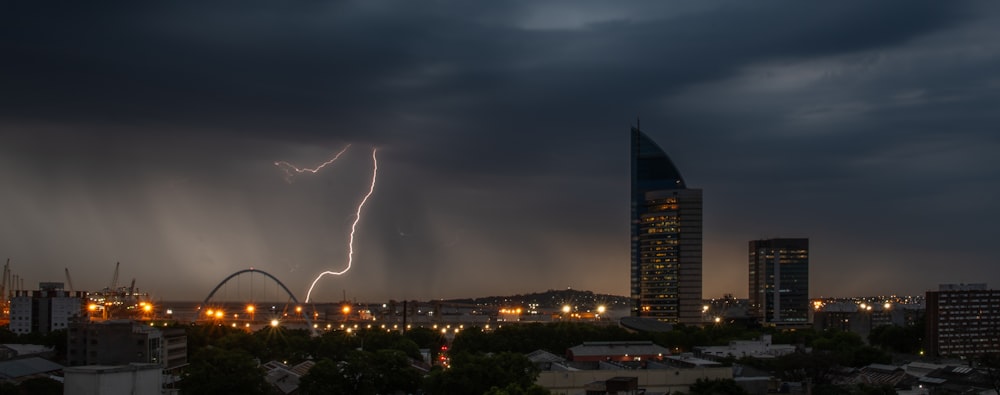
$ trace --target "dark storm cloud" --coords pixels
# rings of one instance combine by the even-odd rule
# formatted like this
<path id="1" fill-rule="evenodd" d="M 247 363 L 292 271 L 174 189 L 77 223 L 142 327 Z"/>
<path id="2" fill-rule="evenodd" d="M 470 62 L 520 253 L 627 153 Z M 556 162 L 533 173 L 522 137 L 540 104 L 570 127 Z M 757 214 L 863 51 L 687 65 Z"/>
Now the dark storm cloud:
<path id="1" fill-rule="evenodd" d="M 242 267 L 267 265 L 295 289 L 325 267 L 342 265 L 348 224 L 370 170 L 369 146 L 380 147 L 381 182 L 359 227 L 359 260 L 350 277 L 330 283 L 369 298 L 441 297 L 571 286 L 623 294 L 626 286 L 627 126 L 638 115 L 692 184 L 706 190 L 706 270 L 706 296 L 744 292 L 746 239 L 781 235 L 814 237 L 816 273 L 827 275 L 823 267 L 881 264 L 890 272 L 916 260 L 921 268 L 961 248 L 971 272 L 996 258 L 976 249 L 981 232 L 968 230 L 937 249 L 915 252 L 909 239 L 926 245 L 939 234 L 914 230 L 942 219 L 924 209 L 930 200 L 953 199 L 983 210 L 984 219 L 998 216 L 987 204 L 996 195 L 997 163 L 988 155 L 997 144 L 993 111 L 997 103 L 995 9 L 980 3 L 918 1 L 811 3 L 763 2 L 635 3 L 611 6 L 601 2 L 423 3 L 366 1 L 297 3 L 249 2 L 80 4 L 11 3 L 0 18 L 0 47 L 9 60 L 0 63 L 0 181 L 11 187 L 0 199 L 1 212 L 16 226 L 5 231 L 0 251 L 53 267 L 76 256 L 92 264 L 117 259 L 150 262 L 144 273 L 162 273 L 157 267 L 175 266 L 200 273 L 194 293 Z M 272 162 L 320 163 L 348 143 L 354 143 L 347 157 L 325 173 L 286 184 Z M 948 228 L 986 229 L 961 208 L 944 208 Z M 932 285 L 929 275 L 890 290 L 856 286 L 843 292 L 919 291 Z M 837 250 L 873 240 L 855 259 Z M 863 218 L 878 232 L 859 232 L 854 225 Z M 820 293 L 842 292 L 813 279 Z M 865 198 L 852 200 L 849 191 L 861 189 Z M 158 292 L 181 294 L 165 285 Z"/>

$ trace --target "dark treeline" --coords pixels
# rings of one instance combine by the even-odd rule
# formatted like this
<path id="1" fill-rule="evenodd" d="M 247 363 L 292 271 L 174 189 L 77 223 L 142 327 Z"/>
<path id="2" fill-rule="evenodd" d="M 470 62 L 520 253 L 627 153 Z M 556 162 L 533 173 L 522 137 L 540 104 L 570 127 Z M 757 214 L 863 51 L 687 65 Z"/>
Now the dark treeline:
<path id="1" fill-rule="evenodd" d="M 300 381 L 300 394 L 345 393 L 363 394 L 424 392 L 430 394 L 469 393 L 487 393 L 491 395 L 544 394 L 549 392 L 533 383 L 540 371 L 523 355 L 539 349 L 564 356 L 567 349 L 588 341 L 651 341 L 676 353 L 690 352 L 697 346 L 724 345 L 733 340 L 748 340 L 771 334 L 773 344 L 791 344 L 799 346 L 799 352 L 768 360 L 732 359 L 722 362 L 751 365 L 787 381 L 812 381 L 818 392 L 839 393 L 845 389 L 829 385 L 828 373 L 840 367 L 858 367 L 873 363 L 891 363 L 890 353 L 912 353 L 919 350 L 922 332 L 918 327 L 880 327 L 873 330 L 867 345 L 858 335 L 849 332 L 804 330 L 780 331 L 768 328 L 721 324 L 704 327 L 677 325 L 671 331 L 659 333 L 634 333 L 617 326 L 601 326 L 588 323 L 560 322 L 507 325 L 486 331 L 473 327 L 460 331 L 451 341 L 439 332 L 424 328 L 416 328 L 403 333 L 380 330 L 330 331 L 314 337 L 308 330 L 267 327 L 255 332 L 218 325 L 185 325 L 190 359 L 179 386 L 183 393 L 225 393 L 272 394 L 275 390 L 265 382 L 261 364 L 274 360 L 293 365 L 309 360 L 316 364 Z M 7 343 L 43 344 L 55 347 L 59 355 L 65 355 L 66 332 L 59 331 L 44 335 L 18 335 L 0 327 L 0 341 Z M 435 365 L 429 371 L 417 369 L 410 361 L 422 360 L 421 349 L 429 350 L 433 361 L 444 359 L 450 362 L 448 370 Z M 731 384 L 712 382 L 692 389 L 692 393 L 729 388 Z M 882 388 L 855 388 L 850 391 L 871 393 Z"/>

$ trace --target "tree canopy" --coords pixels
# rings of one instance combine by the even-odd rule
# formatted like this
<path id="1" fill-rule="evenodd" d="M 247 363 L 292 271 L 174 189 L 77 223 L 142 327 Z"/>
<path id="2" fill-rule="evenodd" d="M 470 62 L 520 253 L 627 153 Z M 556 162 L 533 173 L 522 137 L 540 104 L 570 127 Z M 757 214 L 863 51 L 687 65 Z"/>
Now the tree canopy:
<path id="1" fill-rule="evenodd" d="M 254 357 L 245 351 L 236 349 L 232 350 L 215 347 L 205 347 L 194 354 L 179 384 L 179 388 L 183 394 L 270 394 L 271 386 L 265 381 L 263 372 Z"/>

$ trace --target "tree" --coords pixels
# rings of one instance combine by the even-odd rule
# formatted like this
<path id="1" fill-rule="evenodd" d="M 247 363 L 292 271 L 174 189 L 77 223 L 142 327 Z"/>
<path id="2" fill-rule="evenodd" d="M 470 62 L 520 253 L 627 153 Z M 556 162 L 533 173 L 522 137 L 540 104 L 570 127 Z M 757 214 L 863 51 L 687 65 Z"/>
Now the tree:
<path id="1" fill-rule="evenodd" d="M 318 359 L 327 358 L 335 361 L 342 360 L 353 350 L 361 346 L 358 338 L 350 335 L 343 331 L 332 331 L 323 334 L 311 340 L 311 349 L 314 358 Z"/>
<path id="2" fill-rule="evenodd" d="M 266 326 L 251 335 L 262 349 L 251 354 L 265 361 L 272 360 L 286 360 L 298 362 L 308 359 L 311 355 L 311 333 L 303 329 L 291 329 L 279 326 L 278 327 Z"/>
<path id="3" fill-rule="evenodd" d="M 0 394 L 18 394 L 18 386 L 11 382 L 6 381 L 2 381 L 0 384 Z"/>
<path id="4" fill-rule="evenodd" d="M 300 393 L 304 395 L 319 394 L 344 394 L 351 393 L 361 395 L 367 394 L 364 392 L 358 392 L 358 387 L 357 383 L 351 383 L 344 368 L 347 362 L 336 362 L 328 358 L 324 358 L 311 368 L 306 375 L 301 377 L 299 388 Z M 374 388 L 370 388 L 368 393 L 374 393 Z"/>
<path id="5" fill-rule="evenodd" d="M 525 391 L 533 386 L 540 371 L 527 357 L 521 354 L 506 352 L 492 355 L 472 354 L 459 352 L 452 355 L 452 366 L 447 370 L 435 367 L 424 381 L 424 389 L 431 394 L 482 394 L 494 387 L 507 389 L 511 384 Z"/>
<path id="6" fill-rule="evenodd" d="M 222 338 L 230 334 L 245 334 L 244 330 L 227 326 L 214 324 L 200 324 L 189 326 L 186 331 L 188 350 L 191 355 L 195 354 L 203 348 L 214 345 Z"/>
<path id="7" fill-rule="evenodd" d="M 385 349 L 374 352 L 360 351 L 351 351 L 341 362 L 325 358 L 312 367 L 306 375 L 301 378 L 299 390 L 304 394 L 348 393 L 361 395 L 394 393 L 396 392 L 413 393 L 420 387 L 421 374 L 413 368 L 407 355 L 398 350 Z"/>
<path id="8" fill-rule="evenodd" d="M 822 333 L 821 337 L 813 341 L 812 345 L 816 352 L 824 353 L 834 360 L 838 365 L 845 366 L 857 367 L 875 363 L 891 363 L 891 356 L 880 350 L 870 346 L 866 346 L 859 335 L 850 332 L 840 331 L 827 331 Z"/>
<path id="9" fill-rule="evenodd" d="M 17 393 L 28 395 L 60 395 L 64 392 L 63 383 L 46 377 L 39 377 L 26 380 L 19 384 Z"/>
<path id="10" fill-rule="evenodd" d="M 692 384 L 689 390 L 691 395 L 749 395 L 747 391 L 741 387 L 732 379 L 708 379 L 698 378 L 694 384 Z"/>
<path id="11" fill-rule="evenodd" d="M 367 330 L 358 333 L 362 341 L 362 348 L 367 351 L 392 350 L 402 351 L 405 355 L 415 359 L 420 359 L 421 357 L 418 344 L 412 340 L 396 332 L 388 332 L 377 330 Z"/>
<path id="12" fill-rule="evenodd" d="M 900 326 L 888 325 L 883 325 L 873 329 L 869 336 L 869 343 L 891 352 L 900 353 L 913 354 L 919 351 L 922 345 L 924 327 L 915 325 Z"/>
<path id="13" fill-rule="evenodd" d="M 987 353 L 980 356 L 978 361 L 980 369 L 992 387 L 996 394 L 1000 394 L 1000 353 Z"/>
<path id="14" fill-rule="evenodd" d="M 547 389 L 536 384 L 534 384 L 528 388 L 524 388 L 512 383 L 503 388 L 496 387 L 496 386 L 490 388 L 484 395 L 551 395 L 551 392 Z"/>
<path id="15" fill-rule="evenodd" d="M 371 361 L 376 374 L 375 385 L 378 393 L 382 394 L 393 393 L 399 391 L 406 393 L 414 393 L 419 389 L 422 378 L 422 374 L 413 367 L 407 354 L 400 350 L 390 349 L 383 349 L 373 353 Z"/>
<path id="16" fill-rule="evenodd" d="M 185 394 L 268 394 L 271 390 L 270 386 L 265 380 L 263 371 L 251 355 L 241 350 L 228 350 L 216 347 L 206 347 L 194 354 L 179 384 L 179 389 Z"/>

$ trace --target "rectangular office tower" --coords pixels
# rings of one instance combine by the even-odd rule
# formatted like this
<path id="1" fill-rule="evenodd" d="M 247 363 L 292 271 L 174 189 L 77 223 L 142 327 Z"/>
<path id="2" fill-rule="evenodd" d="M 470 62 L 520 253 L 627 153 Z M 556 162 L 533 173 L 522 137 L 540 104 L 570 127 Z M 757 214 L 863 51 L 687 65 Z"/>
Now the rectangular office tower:
<path id="1" fill-rule="evenodd" d="M 809 323 L 809 247 L 807 238 L 775 238 L 777 239 L 755 240 L 749 242 L 749 296 L 751 315 L 755 317 L 762 323 L 776 325 L 792 325 Z"/>
<path id="2" fill-rule="evenodd" d="M 655 318 L 668 323 L 700 323 L 702 299 L 702 189 L 688 189 L 676 168 L 661 148 L 636 127 L 631 129 L 631 279 L 632 315 Z"/>

